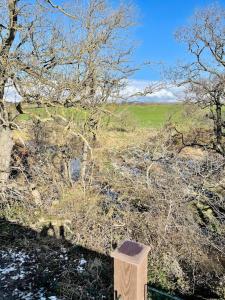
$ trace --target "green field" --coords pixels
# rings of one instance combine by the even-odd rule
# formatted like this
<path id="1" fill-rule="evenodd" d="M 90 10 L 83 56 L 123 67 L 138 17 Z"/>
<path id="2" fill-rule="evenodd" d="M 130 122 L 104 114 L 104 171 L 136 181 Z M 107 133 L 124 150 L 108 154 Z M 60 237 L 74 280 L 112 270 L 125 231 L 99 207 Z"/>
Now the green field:
<path id="1" fill-rule="evenodd" d="M 158 127 L 162 126 L 169 120 L 175 121 L 179 122 L 181 119 L 181 115 L 183 108 L 184 107 L 180 104 L 124 104 L 117 107 L 116 111 L 127 113 L 128 117 L 130 116 L 131 119 L 140 127 Z"/>
<path id="2" fill-rule="evenodd" d="M 149 127 L 157 128 L 163 125 L 169 120 L 180 122 L 182 118 L 182 114 L 183 106 L 180 104 L 120 104 L 122 105 L 114 104 L 104 106 L 103 110 L 108 111 L 112 113 L 111 115 L 103 114 L 104 118 L 108 120 L 108 122 L 115 123 L 123 121 L 128 123 L 138 127 L 145 128 L 151 128 Z M 78 108 L 51 108 L 47 110 L 52 114 L 57 114 L 70 119 L 72 118 L 75 122 L 83 122 L 88 115 L 88 111 Z M 31 113 L 31 114 L 40 116 L 42 118 L 48 118 L 49 116 L 47 112 L 44 108 L 27 108 L 26 111 Z M 28 113 L 20 116 L 20 120 L 27 120 L 31 118 Z"/>

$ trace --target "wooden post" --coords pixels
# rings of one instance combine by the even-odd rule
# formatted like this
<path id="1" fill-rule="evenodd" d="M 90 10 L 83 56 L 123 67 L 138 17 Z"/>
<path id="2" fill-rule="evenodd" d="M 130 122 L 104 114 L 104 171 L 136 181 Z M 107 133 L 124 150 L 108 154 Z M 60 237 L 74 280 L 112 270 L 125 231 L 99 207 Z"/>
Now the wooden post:
<path id="1" fill-rule="evenodd" d="M 123 242 L 121 246 L 114 251 L 111 255 L 114 259 L 114 300 L 147 300 L 147 275 L 148 255 L 150 247 L 146 246 L 142 244 L 127 240 Z"/>

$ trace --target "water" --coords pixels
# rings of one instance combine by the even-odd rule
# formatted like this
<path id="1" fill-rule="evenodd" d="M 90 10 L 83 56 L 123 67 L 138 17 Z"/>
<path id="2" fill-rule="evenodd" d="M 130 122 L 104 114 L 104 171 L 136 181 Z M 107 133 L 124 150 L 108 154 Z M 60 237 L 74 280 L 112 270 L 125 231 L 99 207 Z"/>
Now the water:
<path id="1" fill-rule="evenodd" d="M 79 158 L 75 158 L 70 161 L 70 170 L 71 178 L 74 182 L 79 180 L 81 171 L 81 162 Z"/>

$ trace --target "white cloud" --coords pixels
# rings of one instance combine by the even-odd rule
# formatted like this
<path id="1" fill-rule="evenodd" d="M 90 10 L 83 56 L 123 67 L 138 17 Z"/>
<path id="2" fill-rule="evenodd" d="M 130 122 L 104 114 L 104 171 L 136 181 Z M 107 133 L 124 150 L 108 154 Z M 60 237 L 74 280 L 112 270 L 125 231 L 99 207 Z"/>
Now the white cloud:
<path id="1" fill-rule="evenodd" d="M 22 98 L 19 94 L 14 86 L 11 82 L 8 82 L 4 90 L 4 100 L 8 102 L 14 102 L 12 103 L 19 102 L 20 102 Z"/>
<path id="2" fill-rule="evenodd" d="M 179 88 L 174 86 L 172 88 L 171 86 L 165 87 L 153 93 L 146 96 L 133 96 L 132 98 L 132 95 L 143 92 L 147 87 L 152 85 L 153 84 L 158 84 L 161 82 L 143 80 L 139 80 L 131 79 L 133 80 L 128 80 L 127 85 L 121 94 L 123 98 L 128 98 L 128 101 L 133 102 L 131 101 L 140 102 L 167 102 L 165 103 L 175 102 L 179 101 L 183 99 L 182 92 L 183 94 L 183 88 Z M 4 99 L 9 102 L 17 102 L 21 101 L 22 97 L 20 96 L 15 88 L 12 83 L 9 82 L 6 87 L 4 93 Z"/>
<path id="3" fill-rule="evenodd" d="M 130 101 L 145 102 L 176 102 L 182 99 L 182 88 L 168 86 L 161 89 L 146 96 L 138 96 L 132 97 L 128 100 Z M 126 97 L 142 92 L 149 86 L 153 84 L 160 84 L 160 82 L 143 80 L 128 80 L 128 82 L 127 86 L 123 92 L 122 95 Z"/>

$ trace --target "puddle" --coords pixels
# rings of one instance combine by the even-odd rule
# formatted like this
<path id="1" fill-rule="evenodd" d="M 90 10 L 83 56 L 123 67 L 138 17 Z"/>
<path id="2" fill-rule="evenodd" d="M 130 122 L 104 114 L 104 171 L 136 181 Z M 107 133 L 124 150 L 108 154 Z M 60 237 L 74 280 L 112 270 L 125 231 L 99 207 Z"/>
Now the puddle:
<path id="1" fill-rule="evenodd" d="M 75 182 L 79 180 L 81 171 L 81 163 L 80 159 L 76 158 L 75 159 L 71 159 L 70 164 L 70 169 L 71 179 Z"/>

